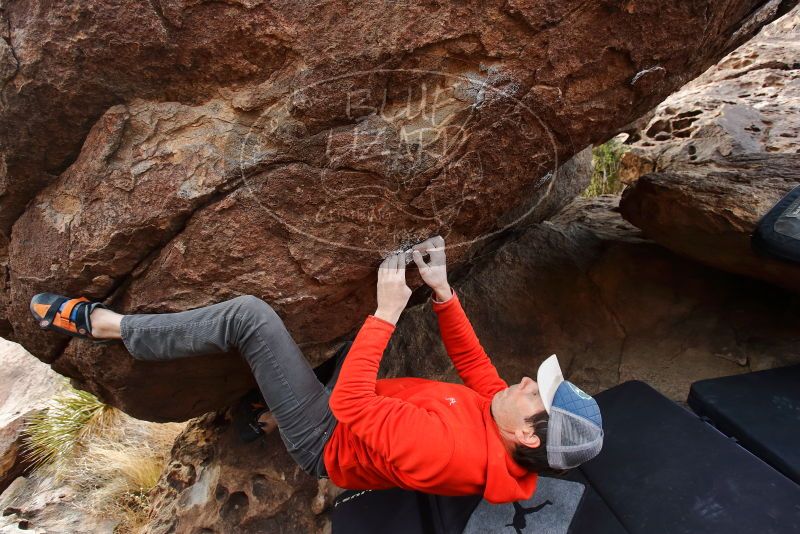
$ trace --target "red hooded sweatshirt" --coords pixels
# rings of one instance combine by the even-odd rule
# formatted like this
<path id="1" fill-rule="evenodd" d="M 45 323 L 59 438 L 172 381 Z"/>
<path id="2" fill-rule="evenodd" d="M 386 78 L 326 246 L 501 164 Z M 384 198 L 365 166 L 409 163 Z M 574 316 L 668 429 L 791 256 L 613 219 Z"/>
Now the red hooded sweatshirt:
<path id="1" fill-rule="evenodd" d="M 444 345 L 464 385 L 415 378 L 377 379 L 379 363 L 396 326 L 372 315 L 368 316 L 351 346 L 329 401 L 330 408 L 339 422 L 325 447 L 324 460 L 331 481 L 339 487 L 350 489 L 380 489 L 396 487 L 443 495 L 461 495 L 480 494 L 492 504 L 530 499 L 536 487 L 537 475 L 516 464 L 506 450 L 490 411 L 492 395 L 506 387 L 478 340 L 454 290 L 453 296 L 443 304 L 433 300 Z"/>

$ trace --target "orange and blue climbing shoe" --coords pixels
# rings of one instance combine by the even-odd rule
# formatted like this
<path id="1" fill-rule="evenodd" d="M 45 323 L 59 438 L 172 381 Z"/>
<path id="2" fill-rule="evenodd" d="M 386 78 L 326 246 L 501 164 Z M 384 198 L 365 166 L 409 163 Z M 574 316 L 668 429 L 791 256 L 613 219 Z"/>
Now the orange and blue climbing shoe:
<path id="1" fill-rule="evenodd" d="M 40 293 L 32 297 L 29 308 L 31 313 L 42 329 L 55 331 L 75 337 L 87 339 L 97 344 L 112 343 L 115 339 L 94 339 L 91 334 L 92 330 L 90 316 L 93 310 L 98 307 L 108 309 L 102 302 L 92 302 L 87 297 L 70 298 L 50 293 Z"/>

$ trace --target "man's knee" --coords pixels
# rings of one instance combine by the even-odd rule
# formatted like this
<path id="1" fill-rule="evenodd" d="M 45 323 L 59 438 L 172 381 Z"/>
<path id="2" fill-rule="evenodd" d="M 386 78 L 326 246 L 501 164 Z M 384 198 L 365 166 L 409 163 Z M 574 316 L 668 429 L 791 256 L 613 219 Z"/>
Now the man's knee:
<path id="1" fill-rule="evenodd" d="M 270 305 L 262 299 L 253 295 L 240 295 L 234 299 L 238 309 L 237 314 L 250 321 L 260 322 L 275 323 L 279 318 L 276 313 Z"/>

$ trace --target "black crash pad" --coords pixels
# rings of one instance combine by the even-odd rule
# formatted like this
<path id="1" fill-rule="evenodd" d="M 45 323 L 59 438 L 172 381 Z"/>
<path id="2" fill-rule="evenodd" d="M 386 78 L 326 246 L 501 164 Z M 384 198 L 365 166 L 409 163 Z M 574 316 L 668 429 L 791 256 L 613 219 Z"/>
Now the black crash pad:
<path id="1" fill-rule="evenodd" d="M 712 424 L 722 432 L 734 438 L 744 447 L 800 485 L 800 365 L 695 382 L 691 387 L 687 403 L 697 414 L 709 419 Z"/>
<path id="2" fill-rule="evenodd" d="M 602 498 L 585 477 L 580 469 L 573 469 L 566 475 L 567 479 L 583 484 L 585 488 L 583 498 L 572 520 L 568 534 L 628 534 L 626 530 Z"/>
<path id="3" fill-rule="evenodd" d="M 632 380 L 596 395 L 602 414 L 605 433 L 604 448 L 597 457 L 579 468 L 587 481 L 628 533 L 635 534 L 800 534 L 800 487 L 687 410 L 674 403 L 642 382 Z M 586 508 L 580 507 L 573 520 L 575 524 L 592 524 Z"/>
<path id="4" fill-rule="evenodd" d="M 342 493 L 335 501 L 331 512 L 332 534 L 460 534 L 466 525 L 472 512 L 481 501 L 481 496 L 451 497 L 431 495 L 396 488 L 384 490 L 349 490 Z"/>
<path id="5" fill-rule="evenodd" d="M 800 186 L 796 186 L 771 208 L 769 212 L 759 221 L 751 238 L 752 248 L 759 253 L 796 263 L 800 263 Z"/>
<path id="6" fill-rule="evenodd" d="M 585 491 L 585 482 L 556 479 L 551 477 L 540 477 L 536 491 L 531 499 L 511 504 L 494 505 L 482 500 L 481 496 L 455 497 L 438 496 L 397 489 L 370 491 L 347 490 L 335 500 L 331 516 L 333 534 L 385 533 L 410 534 L 468 534 L 491 532 L 512 534 L 516 533 L 567 534 L 575 511 L 582 502 L 582 497 Z M 598 530 L 598 522 L 594 520 L 592 534 L 625 534 L 625 530 Z"/>

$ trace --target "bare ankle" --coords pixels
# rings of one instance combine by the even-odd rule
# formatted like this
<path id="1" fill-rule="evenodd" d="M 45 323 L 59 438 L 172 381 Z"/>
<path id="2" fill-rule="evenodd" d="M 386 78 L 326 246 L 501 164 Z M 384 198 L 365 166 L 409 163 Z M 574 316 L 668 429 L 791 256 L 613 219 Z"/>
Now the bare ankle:
<path id="1" fill-rule="evenodd" d="M 100 308 L 96 308 L 90 315 L 90 319 L 92 327 L 92 337 L 102 339 L 120 338 L 120 324 L 123 316 L 110 310 Z"/>

